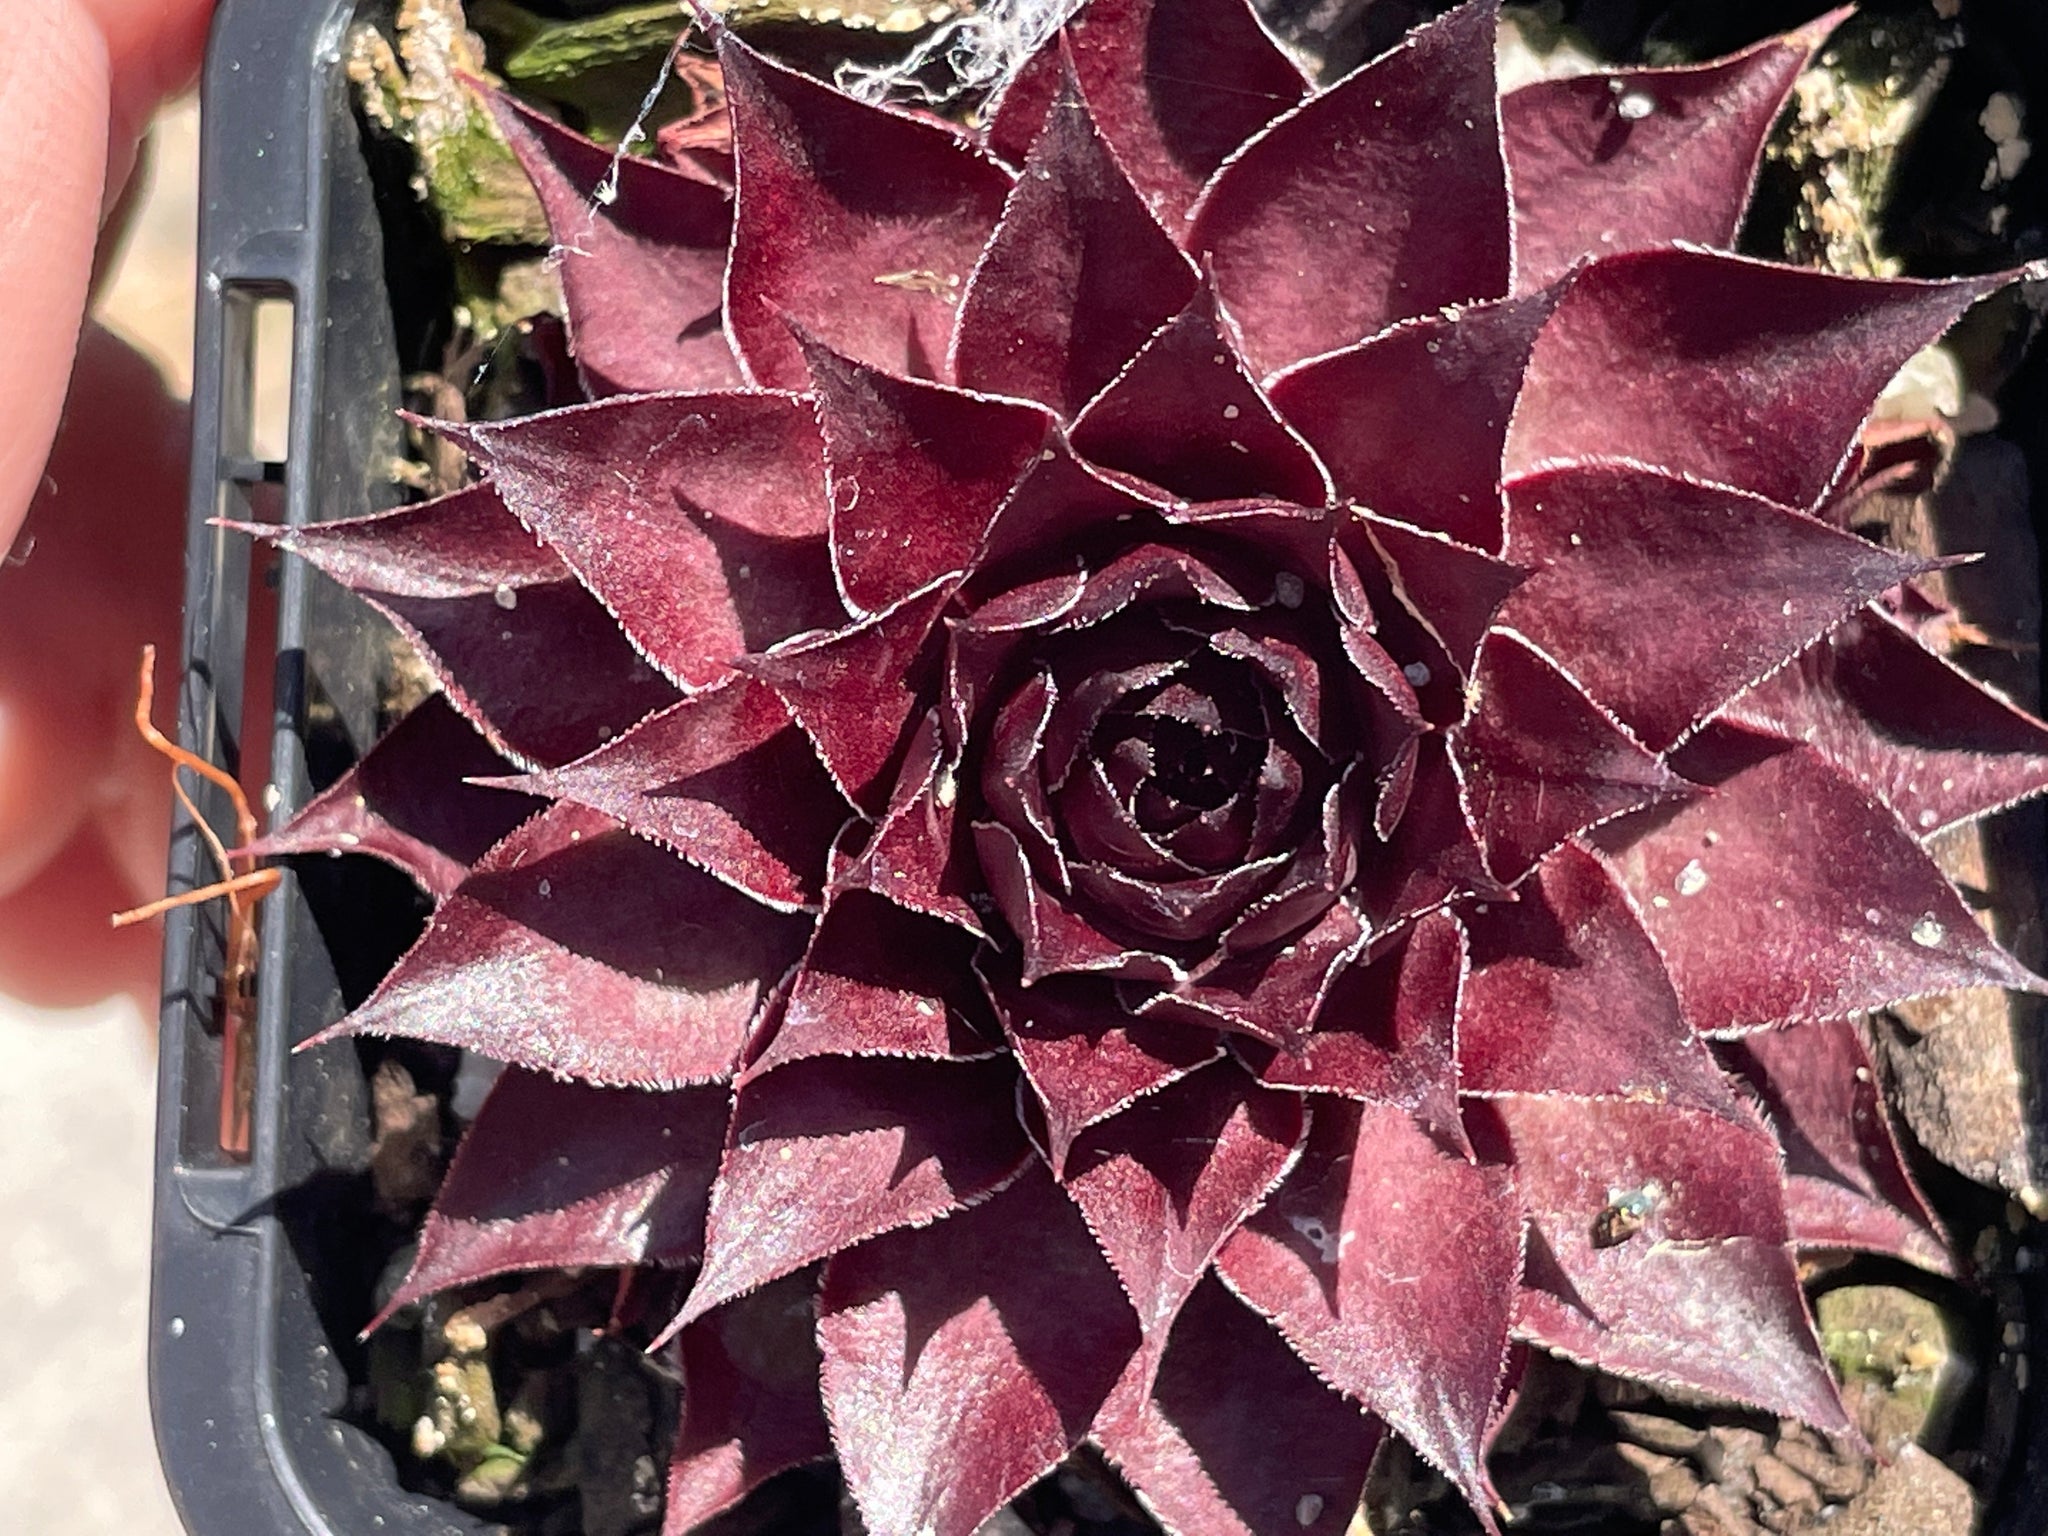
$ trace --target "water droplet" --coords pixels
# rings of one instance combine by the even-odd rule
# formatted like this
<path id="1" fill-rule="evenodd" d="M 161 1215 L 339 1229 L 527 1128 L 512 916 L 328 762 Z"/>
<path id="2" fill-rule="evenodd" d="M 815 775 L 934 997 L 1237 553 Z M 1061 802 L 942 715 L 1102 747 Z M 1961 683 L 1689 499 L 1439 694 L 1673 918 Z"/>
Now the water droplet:
<path id="1" fill-rule="evenodd" d="M 169 1320 L 168 1327 L 169 1334 L 173 1338 L 180 1338 L 184 1335 L 186 1328 L 185 1320 L 181 1317 L 174 1317 Z"/>
<path id="2" fill-rule="evenodd" d="M 1282 571 L 1275 576 L 1275 600 L 1283 609 L 1298 609 L 1306 597 L 1306 586 L 1302 579 L 1293 573 Z"/>
<path id="3" fill-rule="evenodd" d="M 1297 1501 L 1294 1512 L 1297 1524 L 1305 1528 L 1313 1525 L 1319 1518 L 1325 1508 L 1325 1501 L 1321 1495 L 1310 1493 L 1301 1496 Z"/>
<path id="4" fill-rule="evenodd" d="M 275 783 L 267 783 L 262 792 L 262 802 L 266 811 L 275 811 L 282 802 L 282 792 Z"/>
<path id="5" fill-rule="evenodd" d="M 518 599 L 516 591 L 507 583 L 499 583 L 496 587 L 493 595 L 496 606 L 508 611 L 515 609 Z"/>
<path id="6" fill-rule="evenodd" d="M 1946 935 L 1943 925 L 1930 914 L 1921 917 L 1913 926 L 1910 935 L 1914 943 L 1926 948 L 1937 948 L 1944 942 Z"/>
<path id="7" fill-rule="evenodd" d="M 1695 896 L 1705 889 L 1709 882 L 1709 876 L 1699 861 L 1695 859 L 1687 862 L 1678 872 L 1674 879 L 1674 888 L 1681 897 Z"/>
<path id="8" fill-rule="evenodd" d="M 1620 97 L 1616 103 L 1616 114 L 1625 121 L 1641 121 L 1653 115 L 1656 110 L 1656 101 L 1643 91 L 1629 91 Z"/>
<path id="9" fill-rule="evenodd" d="M 1404 676 L 1412 686 L 1419 688 L 1427 685 L 1432 680 L 1432 671 L 1425 662 L 1416 661 L 1407 664 L 1402 668 Z"/>
<path id="10" fill-rule="evenodd" d="M 1427 353 L 1434 355 L 1440 352 L 1440 342 L 1436 340 L 1432 339 L 1425 342 L 1425 349 Z"/>
<path id="11" fill-rule="evenodd" d="M 551 897 L 552 892 L 551 881 L 542 878 L 538 883 L 538 894 L 545 899 Z"/>

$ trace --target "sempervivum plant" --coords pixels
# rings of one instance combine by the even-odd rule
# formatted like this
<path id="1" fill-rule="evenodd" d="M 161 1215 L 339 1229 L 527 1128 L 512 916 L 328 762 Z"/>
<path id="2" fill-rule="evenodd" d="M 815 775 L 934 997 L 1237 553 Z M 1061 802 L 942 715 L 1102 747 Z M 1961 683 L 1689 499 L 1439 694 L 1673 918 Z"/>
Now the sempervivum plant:
<path id="1" fill-rule="evenodd" d="M 1485 1453 L 1522 1347 L 1848 1432 L 1794 1270 L 1802 1249 L 1869 1249 L 1940 1267 L 1945 1248 L 1893 1145 L 1852 1018 L 1943 988 L 2039 985 L 1988 940 L 1923 843 L 2048 784 L 2048 734 L 1919 643 L 1903 592 L 1933 566 L 1851 536 L 1862 424 L 1892 374 L 2001 279 L 1853 280 L 1728 255 L 1766 134 L 1818 30 L 1693 69 L 1621 71 L 1497 92 L 1492 0 L 1473 0 L 1332 85 L 1308 82 L 1239 0 L 1096 0 L 1030 60 L 977 130 L 855 99 L 719 39 L 732 139 L 625 161 L 506 101 L 497 110 L 553 221 L 569 309 L 574 403 L 501 424 L 445 425 L 481 478 L 438 502 L 274 536 L 391 615 L 445 687 L 265 849 L 362 848 L 407 867 L 438 901 L 426 935 L 339 1030 L 466 1046 L 508 1063 L 457 1154 L 399 1299 L 535 1267 L 670 1269 L 683 1408 L 666 1518 L 682 1532 L 782 1467 L 833 1454 L 875 1536 L 963 1536 L 1085 1439 L 1180 1532 L 1343 1532 L 1380 1439 L 1400 1436 L 1492 1520 Z"/>

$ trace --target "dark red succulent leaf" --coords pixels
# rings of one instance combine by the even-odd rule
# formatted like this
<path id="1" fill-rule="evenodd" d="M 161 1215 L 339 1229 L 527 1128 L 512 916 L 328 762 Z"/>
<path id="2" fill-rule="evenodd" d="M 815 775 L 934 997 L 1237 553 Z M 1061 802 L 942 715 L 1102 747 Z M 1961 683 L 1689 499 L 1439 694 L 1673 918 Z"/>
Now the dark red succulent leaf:
<path id="1" fill-rule="evenodd" d="M 971 935 L 862 890 L 841 890 L 830 898 L 785 1002 L 774 1035 L 748 1069 L 752 1074 L 814 1056 L 877 1056 L 948 1059 L 996 1054 L 1004 1047 L 970 967 L 978 946 Z"/>
<path id="2" fill-rule="evenodd" d="M 534 798 L 468 782 L 503 772 L 510 766 L 440 694 L 421 701 L 335 782 L 300 809 L 285 826 L 236 850 L 239 857 L 270 858 L 316 853 L 358 853 L 376 857 L 407 873 L 436 902 L 451 893 L 486 851 L 542 807 Z"/>
<path id="3" fill-rule="evenodd" d="M 680 169 L 594 143 L 497 90 L 484 97 L 539 198 L 558 257 L 571 345 L 579 371 L 594 395 L 668 389 L 719 390 L 744 382 L 723 325 L 723 285 L 733 217 L 730 191 Z"/>
<path id="4" fill-rule="evenodd" d="M 951 373 L 963 387 L 1040 401 L 1068 420 L 1121 370 L 1157 328 L 1171 318 L 1195 291 L 1197 272 L 1133 189 L 1082 100 L 1069 67 L 992 236 L 962 297 L 951 348 Z"/>
<path id="5" fill-rule="evenodd" d="M 945 364 L 956 303 L 999 217 L 1013 177 L 960 131 L 934 118 L 866 105 L 761 57 L 730 32 L 724 32 L 719 54 L 731 107 L 738 186 L 734 233 L 726 278 L 728 331 L 752 381 L 770 388 L 802 389 L 810 380 L 801 350 L 786 322 L 793 319 L 838 353 L 896 375 L 938 377 Z"/>
<path id="6" fill-rule="evenodd" d="M 1521 567 L 1432 531 L 1361 510 L 1344 530 L 1351 548 L 1357 550 L 1359 533 L 1378 556 L 1396 603 L 1412 614 L 1463 678 L 1473 678 L 1483 639 L 1503 604 L 1527 574 Z M 1362 570 L 1372 569 L 1361 551 L 1356 560 Z M 1380 610 L 1391 614 L 1394 604 L 1381 603 Z"/>
<path id="7" fill-rule="evenodd" d="M 978 938 L 987 938 L 987 926 L 973 899 L 980 893 L 969 841 L 955 825 L 960 770 L 942 739 L 935 710 L 914 730 L 890 804 L 859 854 L 846 860 L 833 882 L 839 890 L 869 890 L 908 911 L 932 916 Z"/>
<path id="8" fill-rule="evenodd" d="M 1434 733 L 1418 738 L 1406 808 L 1381 847 L 1362 860 L 1355 895 L 1375 932 L 1388 931 L 1404 920 L 1437 910 L 1460 896 L 1513 900 L 1512 892 L 1491 876 L 1444 737 Z"/>
<path id="9" fill-rule="evenodd" d="M 1383 1427 L 1320 1380 L 1267 1323 L 1212 1276 L 1199 1280 L 1182 1308 L 1149 1397 L 1136 1390 L 1137 1375 L 1129 1370 L 1097 1419 L 1091 1435 L 1168 1530 L 1250 1536 L 1287 1530 L 1341 1536 L 1353 1519 L 1372 1458 L 1384 1438 Z"/>
<path id="10" fill-rule="evenodd" d="M 1226 1239 L 1259 1207 L 1292 1164 L 1308 1127 L 1302 1096 L 1265 1089 L 1227 1058 L 1182 1077 L 1084 1133 L 1068 1155 L 1062 1180 L 1115 1271 L 1139 1318 L 1146 1362 L 1130 1389 L 1145 1396 L 1176 1317 Z"/>
<path id="11" fill-rule="evenodd" d="M 1136 1318 L 1075 1206 L 1042 1169 L 1033 1168 L 1003 1192 L 931 1228 L 899 1231 L 838 1255 L 826 1267 L 818 1326 L 824 1400 L 844 1476 L 869 1530 L 968 1536 L 1009 1499 L 1052 1467 L 1084 1437 L 1140 1340 Z"/>
<path id="12" fill-rule="evenodd" d="M 1348 347 L 1396 322 L 1452 305 L 1504 296 L 1509 288 L 1510 233 L 1494 74 L 1496 0 L 1471 0 L 1416 30 L 1394 48 L 1280 118 L 1234 153 L 1199 197 L 1185 245 L 1212 266 L 1222 301 L 1242 330 L 1246 354 L 1261 377 L 1315 355 Z"/>
<path id="13" fill-rule="evenodd" d="M 799 638 L 792 643 L 745 659 L 745 670 L 775 690 L 810 740 L 840 793 L 856 806 L 873 811 L 887 804 L 908 731 L 923 712 L 922 705 L 938 661 L 935 634 L 955 583 L 942 580 L 872 617 L 825 634 Z"/>
<path id="14" fill-rule="evenodd" d="M 1571 278 L 1534 347 L 1510 430 L 1505 463 L 1510 476 L 1562 463 L 1615 457 L 1757 494 L 1794 508 L 1809 509 L 1821 497 L 1884 386 L 1912 354 L 1938 338 L 1971 303 L 2011 281 L 2009 274 L 1931 282 L 1851 278 L 1699 250 L 1668 248 L 1626 254 L 1593 264 Z"/>
<path id="15" fill-rule="evenodd" d="M 780 698 L 769 687 L 740 676 L 676 703 L 590 755 L 556 769 L 495 782 L 601 812 L 636 834 L 670 849 L 705 871 L 772 906 L 790 910 L 819 899 L 828 847 L 851 814 Z"/>
<path id="16" fill-rule="evenodd" d="M 1302 1160 L 1274 1195 L 1224 1246 L 1218 1270 L 1231 1289 L 1272 1322 L 1317 1375 L 1365 1406 L 1452 1480 L 1486 1523 L 1497 1501 L 1482 1461 L 1482 1439 L 1501 1378 L 1522 1256 L 1522 1202 L 1509 1173 L 1443 1153 L 1425 1130 L 1400 1108 L 1319 1097 Z"/>
<path id="17" fill-rule="evenodd" d="M 1364 923 L 1350 907 L 1334 902 L 1312 924 L 1285 946 L 1258 946 L 1241 955 L 1223 955 L 1197 979 L 1154 994 L 1138 1008 L 1141 1015 L 1249 1036 L 1292 1054 L 1306 1050 L 1309 1029 L 1322 1010 L 1331 988 L 1362 952 L 1368 936 Z"/>
<path id="18" fill-rule="evenodd" d="M 1329 479 L 1314 455 L 1276 411 L 1252 377 L 1218 309 L 1213 289 L 1207 283 L 1143 346 L 1073 426 L 1074 450 L 1097 464 L 1160 488 L 1170 500 L 1202 503 L 1264 498 L 1316 508 L 1330 499 Z"/>
<path id="19" fill-rule="evenodd" d="M 1159 982 L 1181 978 L 1186 972 L 1172 957 L 1159 951 L 1156 939 L 1112 936 L 1068 899 L 1042 885 L 1019 838 L 1004 824 L 978 821 L 970 829 L 989 899 L 1022 949 L 1023 980 L 1028 984 L 1063 973 L 1088 973 Z M 1141 899 L 1141 892 L 1114 892 L 1109 901 Z"/>
<path id="20" fill-rule="evenodd" d="M 939 579 L 964 573 L 980 550 L 997 511 L 1038 456 L 1053 423 L 1043 408 L 887 373 L 846 358 L 800 332 L 813 402 L 824 436 L 832 566 L 846 605 L 855 615 L 878 615 Z"/>
<path id="21" fill-rule="evenodd" d="M 729 675 L 734 658 L 810 629 L 835 627 L 846 620 L 833 588 L 826 536 L 828 509 L 820 436 L 810 402 L 786 394 L 736 393 L 626 397 L 502 422 L 443 427 L 482 462 L 507 507 L 567 563 L 647 658 L 685 688 L 703 687 Z"/>
<path id="22" fill-rule="evenodd" d="M 1169 230 L 1178 232 L 1201 187 L 1238 147 L 1303 96 L 1309 87 L 1300 71 L 1267 33 L 1246 0 L 1109 0 L 1084 8 L 1065 29 L 1076 75 L 1096 120 L 1153 211 Z M 1005 99 L 1006 116 L 1017 117 L 1020 107 Z"/>
<path id="23" fill-rule="evenodd" d="M 906 1060 L 877 1058 L 802 1060 L 756 1076 L 736 1093 L 724 1159 L 713 1187 L 704 1238 L 704 1260 L 676 1326 L 686 1326 L 729 1300 L 822 1258 L 899 1227 L 927 1225 L 980 1201 L 1015 1178 L 1031 1154 L 1014 1114 L 1017 1070 L 1007 1059 Z"/>
<path id="24" fill-rule="evenodd" d="M 1843 7 L 1796 31 L 1709 63 L 1671 68 L 1601 70 L 1528 85 L 1501 98 L 1501 123 L 1514 200 L 1516 289 L 1534 291 L 1560 279 L 1576 261 L 1681 241 L 1719 249 L 1733 248 L 1766 141 L 1798 75 L 1827 34 L 1849 13 Z"/>
<path id="25" fill-rule="evenodd" d="M 398 1035 L 465 1047 L 502 1061 L 599 1084 L 662 1087 L 724 1079 L 731 1074 L 768 995 L 801 953 L 806 926 L 801 918 L 776 913 L 586 808 L 563 802 L 538 815 L 496 846 L 437 909 L 427 930 L 360 1007 L 309 1044 L 351 1034 Z"/>
<path id="26" fill-rule="evenodd" d="M 997 973 L 983 978 L 1018 1065 L 1043 1111 L 1046 1158 L 1056 1174 L 1063 1174 L 1073 1142 L 1088 1128 L 1222 1056 L 1222 1044 L 1213 1033 L 1133 1017 L 1124 1010 L 1113 987 L 1096 977 L 1058 977 L 1025 986 Z"/>
<path id="27" fill-rule="evenodd" d="M 1622 890 L 1597 858 L 1570 843 L 1550 853 L 1518 888 L 1513 903 L 1474 905 L 1467 916 L 1472 942 L 1472 971 L 1458 1004 L 1458 1078 L 1461 1091 L 1475 1095 L 1524 1094 L 1669 1103 L 1727 1116 L 1742 1112 L 1722 1073 L 1687 1021 L 1660 957 Z"/>
<path id="28" fill-rule="evenodd" d="M 581 755 L 676 698 L 676 691 L 644 659 L 552 550 L 544 548 L 508 513 L 495 488 L 481 485 L 396 511 L 296 528 L 231 524 L 307 561 L 375 607 L 397 626 L 440 682 L 449 700 L 504 755 L 526 766 L 563 762 Z"/>
<path id="29" fill-rule="evenodd" d="M 1730 704 L 1720 717 L 1734 724 L 1805 743 L 1895 813 L 1907 827 L 1923 838 L 2036 795 L 2048 787 L 2048 729 L 1873 611 L 1852 619 Z"/>
<path id="30" fill-rule="evenodd" d="M 1943 1274 L 1952 1272 L 1949 1247 L 1910 1174 L 1893 1133 L 1871 1060 L 1855 1023 L 1840 1019 L 1801 1029 L 1754 1033 L 1719 1047 L 1724 1061 L 1758 1092 L 1784 1152 L 1787 1213 L 1792 1243 L 1798 1248 L 1866 1250 L 1889 1254 Z"/>
<path id="31" fill-rule="evenodd" d="M 1236 1039 L 1232 1047 L 1268 1085 L 1337 1095 L 1406 1109 L 1420 1122 L 1455 1145 L 1462 1137 L 1456 1101 L 1458 1086 L 1455 1041 L 1468 965 L 1466 935 L 1456 917 L 1437 911 L 1406 926 L 1382 952 L 1343 968 L 1330 984 L 1312 1025 L 1290 1049 L 1275 1049 Z"/>
<path id="32" fill-rule="evenodd" d="M 1595 837 L 1656 943 L 1692 1027 L 1703 1033 L 1736 1033 L 1771 1025 L 1848 1017 L 1931 993 L 1980 985 L 2039 991 L 2044 985 L 1996 946 L 1981 930 L 1962 898 L 1896 817 L 1810 749 L 1718 727 L 1700 736 L 1680 761 L 1712 791 L 1689 804 L 1604 828 Z"/>
<path id="33" fill-rule="evenodd" d="M 978 567 L 975 588 L 988 596 L 1007 589 L 1019 576 L 1043 576 L 1046 551 L 1094 542 L 1126 524 L 1156 515 L 1156 501 L 1080 458 L 1063 432 L 1056 432 L 1040 453 L 1040 460 L 995 515 Z"/>
<path id="34" fill-rule="evenodd" d="M 662 1536 L 682 1536 L 727 1509 L 774 1473 L 831 1455 L 831 1439 L 819 1396 L 819 1360 L 814 1334 L 816 1268 L 771 1283 L 720 1308 L 681 1332 L 676 1347 L 682 1383 L 681 1421 L 668 1472 Z"/>
<path id="35" fill-rule="evenodd" d="M 1897 554 L 1768 501 L 1625 464 L 1567 466 L 1518 478 L 1509 485 L 1509 557 L 1538 570 L 1505 602 L 1499 622 L 1528 636 L 1651 748 L 1666 750 L 1700 721 L 1888 589 L 1931 568 L 1935 562 Z M 1614 643 L 1619 634 L 1643 637 L 1625 649 Z"/>
<path id="36" fill-rule="evenodd" d="M 1422 316 L 1351 346 L 1307 360 L 1279 374 L 1270 384 L 1271 400 L 1284 419 L 1312 445 L 1329 469 L 1339 495 L 1383 515 L 1494 554 L 1502 548 L 1501 462 L 1513 408 L 1531 348 L 1555 300 L 1547 293 Z"/>
<path id="37" fill-rule="evenodd" d="M 995 88 L 995 92 L 979 111 L 985 145 L 1012 168 L 1022 167 L 1044 127 L 1046 116 L 1071 68 L 1058 34 L 1049 37 Z"/>
<path id="38" fill-rule="evenodd" d="M 681 1266 L 702 1254 L 707 1195 L 717 1169 L 726 1092 L 713 1086 L 664 1091 L 597 1087 L 511 1066 L 493 1084 L 454 1157 L 422 1229 L 414 1264 L 371 1328 L 403 1307 L 433 1292 L 520 1271 L 584 1267 Z"/>
<path id="39" fill-rule="evenodd" d="M 1512 1162 L 1532 1220 L 1526 1279 L 1515 1322 L 1516 1334 L 1564 1356 L 1618 1375 L 1753 1405 L 1835 1434 L 1853 1433 L 1812 1328 L 1789 1252 L 1777 1145 L 1764 1125 L 1657 1103 L 1519 1095 L 1488 1101 L 1473 1112 L 1474 1141 Z"/>
<path id="40" fill-rule="evenodd" d="M 1452 733 L 1450 749 L 1462 793 L 1492 876 L 1511 886 L 1567 838 L 1631 810 L 1665 802 L 1684 793 L 1683 781 L 1582 690 L 1578 683 L 1526 639 L 1509 631 L 1493 631 L 1484 640 L 1473 684 L 1478 696 L 1470 717 Z"/>

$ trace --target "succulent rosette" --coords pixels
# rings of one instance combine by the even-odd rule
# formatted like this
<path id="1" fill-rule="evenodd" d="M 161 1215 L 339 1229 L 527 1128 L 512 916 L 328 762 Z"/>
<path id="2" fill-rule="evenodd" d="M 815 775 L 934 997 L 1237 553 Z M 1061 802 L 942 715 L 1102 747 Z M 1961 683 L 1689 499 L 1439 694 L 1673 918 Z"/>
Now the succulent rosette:
<path id="1" fill-rule="evenodd" d="M 393 617 L 445 687 L 264 849 L 359 848 L 408 868 L 437 900 L 428 931 L 338 1032 L 410 1035 L 509 1062 L 455 1158 L 398 1301 L 523 1268 L 615 1265 L 677 1270 L 682 1411 L 666 1519 L 680 1533 L 781 1468 L 832 1453 L 875 1536 L 963 1536 L 1087 1439 L 1182 1533 L 1344 1531 L 1382 1436 L 1403 1438 L 1492 1519 L 1485 1451 L 1523 1348 L 1852 1433 L 1816 1344 L 1793 1262 L 1802 1249 L 1869 1249 L 1940 1267 L 1946 1248 L 1892 1141 L 1853 1018 L 1944 988 L 2039 985 L 1985 936 L 1924 842 L 2048 784 L 2048 733 L 1918 641 L 1895 595 L 1932 566 L 1847 533 L 1864 419 L 1896 370 L 2005 279 L 1853 280 L 1729 255 L 1767 132 L 1821 28 L 1700 67 L 1606 72 L 1498 93 L 1494 4 L 1474 0 L 1319 88 L 1236 0 L 1095 0 L 1033 57 L 976 130 L 850 97 L 720 37 L 732 146 L 623 161 L 509 101 L 497 107 L 559 240 L 579 399 L 525 419 L 444 426 L 481 475 L 456 495 L 379 516 L 271 533 Z"/>

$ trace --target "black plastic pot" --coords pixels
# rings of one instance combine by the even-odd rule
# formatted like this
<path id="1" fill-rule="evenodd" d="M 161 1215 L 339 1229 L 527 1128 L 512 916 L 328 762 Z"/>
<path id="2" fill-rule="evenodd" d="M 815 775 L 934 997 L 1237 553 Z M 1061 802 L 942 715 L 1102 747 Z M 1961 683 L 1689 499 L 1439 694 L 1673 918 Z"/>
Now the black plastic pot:
<path id="1" fill-rule="evenodd" d="M 168 918 L 159 1084 L 150 1382 L 157 1438 L 175 1503 L 199 1536 L 471 1532 L 492 1528 L 451 1505 L 403 1492 L 385 1447 L 337 1416 L 348 1390 L 344 1354 L 367 1313 L 345 1314 L 366 1289 L 363 1254 L 347 1252 L 367 1154 L 368 1096 L 359 1058 L 346 1046 L 290 1055 L 293 1045 L 342 1013 L 344 992 L 314 916 L 320 878 L 288 879 L 262 910 L 252 1155 L 239 1162 L 219 1150 L 220 1042 L 216 1002 L 222 947 L 218 901 Z M 244 651 L 252 598 L 249 541 L 208 526 L 214 516 L 282 515 L 294 524 L 365 512 L 394 499 L 383 468 L 398 448 L 399 371 L 377 213 L 339 61 L 356 0 L 222 0 L 206 67 L 186 625 L 177 709 L 181 740 L 217 762 L 236 763 L 244 677 L 272 659 Z M 276 728 L 245 749 L 269 753 L 269 776 L 287 810 L 310 792 L 309 754 L 327 778 L 373 735 L 376 630 L 340 592 L 288 562 L 277 587 Z M 292 306 L 291 414 L 286 457 L 267 463 L 251 457 L 253 338 L 258 307 L 276 300 Z M 194 828 L 182 824 L 172 844 L 171 889 L 199 886 L 217 877 Z M 217 794 L 200 802 L 226 834 L 232 825 Z"/>
<path id="2" fill-rule="evenodd" d="M 275 658 L 248 650 L 251 608 L 273 597 L 253 576 L 248 541 L 209 526 L 220 515 L 313 522 L 370 511 L 397 499 L 385 470 L 399 449 L 400 362 L 382 228 L 341 65 L 346 28 L 374 0 L 222 0 L 205 74 L 193 463 L 188 517 L 186 626 L 177 705 L 181 740 L 229 767 L 243 750 L 266 752 L 281 815 L 302 802 L 373 739 L 386 633 L 334 587 L 288 560 L 277 579 Z M 358 973 L 363 945 L 335 938 L 380 894 L 407 911 L 406 884 L 341 860 L 292 873 L 262 911 L 252 1148 L 245 1162 L 219 1150 L 221 903 L 175 911 L 168 917 L 160 1062 L 150 1382 L 158 1443 L 176 1504 L 194 1536 L 408 1536 L 501 1529 L 446 1502 L 403 1490 L 391 1451 L 342 1415 L 380 1254 L 359 1242 L 367 1208 L 368 1094 L 362 1058 L 347 1043 L 294 1054 L 292 1047 L 334 1020 L 376 975 Z M 257 308 L 280 300 L 292 308 L 291 418 L 284 458 L 265 462 L 251 454 L 253 341 Z M 2048 1528 L 2048 1425 L 2030 1399 L 1993 1530 L 2017 1536 Z M 274 665 L 275 713 L 264 740 L 238 742 L 245 678 Z M 181 823 L 172 846 L 171 889 L 192 889 L 217 877 L 195 828 Z M 2026 1300 L 2034 1376 L 2047 1384 L 2048 1290 L 2037 1263 Z M 233 822 L 211 790 L 199 801 L 225 837 Z"/>

